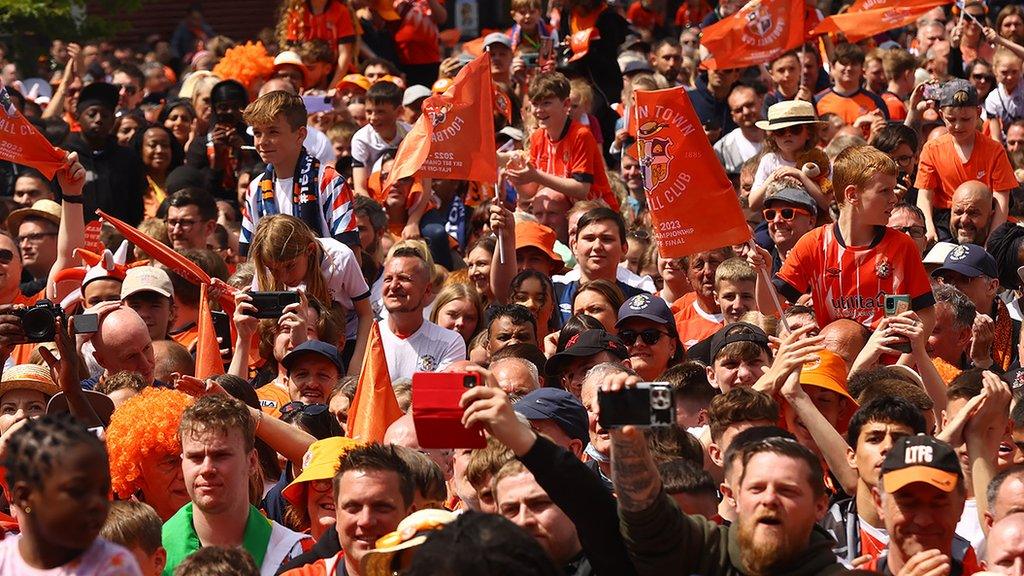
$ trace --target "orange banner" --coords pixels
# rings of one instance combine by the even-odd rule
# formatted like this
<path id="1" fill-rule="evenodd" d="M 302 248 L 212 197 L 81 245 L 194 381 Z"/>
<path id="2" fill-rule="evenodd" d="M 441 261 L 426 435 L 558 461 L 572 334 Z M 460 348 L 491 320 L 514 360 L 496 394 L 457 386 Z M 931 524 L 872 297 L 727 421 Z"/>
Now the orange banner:
<path id="1" fill-rule="evenodd" d="M 422 104 L 422 115 L 400 144 L 393 167 L 384 186 L 385 190 L 399 179 L 415 175 L 424 178 L 436 178 L 466 180 L 480 182 L 493 182 L 497 176 L 497 159 L 494 132 L 492 81 L 490 71 L 490 54 L 486 52 L 467 65 L 458 73 L 451 87 L 443 93 L 428 97 Z"/>
<path id="2" fill-rule="evenodd" d="M 198 333 L 195 356 L 195 377 L 202 380 L 216 376 L 224 373 L 224 365 L 216 335 L 211 313 L 208 296 L 209 284 L 201 283 L 200 305 L 197 326 Z"/>
<path id="3" fill-rule="evenodd" d="M 950 3 L 943 0 L 862 0 L 860 10 L 856 6 L 846 13 L 834 15 L 826 18 L 813 30 L 813 34 L 842 33 L 849 42 L 856 42 L 887 31 L 913 24 L 919 18 L 935 8 Z"/>
<path id="4" fill-rule="evenodd" d="M 651 213 L 655 235 L 661 257 L 676 258 L 707 250 L 746 242 L 751 236 L 736 195 L 704 132 L 700 121 L 684 89 L 678 87 L 664 90 L 636 92 L 639 160 L 642 168 L 647 205 Z"/>
<path id="5" fill-rule="evenodd" d="M 379 324 L 373 322 L 369 336 L 356 390 L 348 415 L 347 426 L 347 437 L 366 442 L 381 442 L 389 425 L 403 415 L 399 407 L 392 387 L 383 345 L 381 340 Z"/>
<path id="6" fill-rule="evenodd" d="M 37 169 L 49 179 L 53 178 L 57 170 L 64 166 L 66 157 L 63 151 L 51 145 L 47 139 L 16 109 L 5 86 L 0 80 L 0 159 Z"/>
<path id="7" fill-rule="evenodd" d="M 802 45 L 806 37 L 806 8 L 804 2 L 792 0 L 754 0 L 732 15 L 702 30 L 701 43 L 713 56 L 700 64 L 706 69 L 723 69 L 742 68 L 767 62 L 786 52 Z"/>

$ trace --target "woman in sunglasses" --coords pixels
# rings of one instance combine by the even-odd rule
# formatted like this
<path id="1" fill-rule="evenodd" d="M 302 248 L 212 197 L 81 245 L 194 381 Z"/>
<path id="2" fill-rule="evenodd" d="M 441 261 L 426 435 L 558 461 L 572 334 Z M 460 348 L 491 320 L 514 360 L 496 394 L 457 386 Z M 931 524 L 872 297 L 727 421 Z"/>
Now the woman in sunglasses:
<path id="1" fill-rule="evenodd" d="M 659 297 L 646 294 L 639 294 L 625 301 L 618 310 L 618 320 L 616 324 L 618 335 L 626 345 L 629 355 L 628 361 L 631 368 L 635 370 L 644 381 L 656 381 L 668 367 L 684 359 L 685 354 L 677 333 L 673 315 L 666 302 Z"/>

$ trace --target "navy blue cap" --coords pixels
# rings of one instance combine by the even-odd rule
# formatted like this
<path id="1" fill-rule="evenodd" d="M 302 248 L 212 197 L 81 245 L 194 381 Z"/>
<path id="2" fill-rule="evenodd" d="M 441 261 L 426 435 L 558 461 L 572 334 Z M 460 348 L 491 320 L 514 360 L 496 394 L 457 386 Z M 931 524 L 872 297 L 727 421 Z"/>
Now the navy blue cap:
<path id="1" fill-rule="evenodd" d="M 956 272 L 968 277 L 973 278 L 984 275 L 990 278 L 995 278 L 999 277 L 996 261 L 983 247 L 975 244 L 962 244 L 953 248 L 947 255 L 942 266 L 931 273 L 932 277 L 941 277 L 943 272 Z"/>
<path id="2" fill-rule="evenodd" d="M 289 372 L 295 364 L 300 361 L 300 357 L 306 354 L 317 354 L 331 361 L 338 369 L 339 375 L 343 375 L 344 371 L 340 355 L 336 346 L 317 340 L 308 340 L 294 348 L 286 354 L 281 363 Z"/>
<path id="3" fill-rule="evenodd" d="M 518 401 L 513 407 L 515 411 L 530 420 L 551 420 L 570 438 L 579 440 L 585 445 L 589 442 L 588 423 L 588 415 L 584 406 L 574 395 L 567 391 L 559 388 L 539 388 L 529 393 Z"/>
<path id="4" fill-rule="evenodd" d="M 660 297 L 645 293 L 636 295 L 623 302 L 618 311 L 618 319 L 615 327 L 620 329 L 626 320 L 637 318 L 645 319 L 668 327 L 671 335 L 676 336 L 676 329 L 674 317 L 667 303 Z"/>

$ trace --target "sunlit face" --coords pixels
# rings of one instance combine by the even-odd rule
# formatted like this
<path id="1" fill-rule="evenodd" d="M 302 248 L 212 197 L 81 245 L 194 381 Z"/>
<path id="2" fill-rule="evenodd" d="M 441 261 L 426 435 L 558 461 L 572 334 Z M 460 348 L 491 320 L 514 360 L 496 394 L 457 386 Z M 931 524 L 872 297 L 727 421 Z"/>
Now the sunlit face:
<path id="1" fill-rule="evenodd" d="M 167 520 L 184 505 L 188 503 L 190 496 L 184 482 L 181 453 L 170 453 L 154 454 L 150 453 L 139 461 L 141 476 L 140 481 L 141 491 L 145 502 L 154 508 L 162 519 Z"/>
<path id="2" fill-rule="evenodd" d="M 467 343 L 475 335 L 479 320 L 476 307 L 467 299 L 455 299 L 445 304 L 439 308 L 437 316 L 437 325 L 458 332 Z"/>
<path id="3" fill-rule="evenodd" d="M 764 372 L 770 363 L 767 353 L 763 352 L 755 359 L 745 359 L 726 355 L 715 359 L 712 365 L 707 368 L 709 383 L 726 393 L 734 387 L 751 387 Z"/>
<path id="4" fill-rule="evenodd" d="M 898 201 L 898 197 L 895 191 L 896 181 L 895 176 L 878 173 L 871 177 L 861 189 L 859 200 L 862 217 L 866 224 L 881 226 L 887 226 L 894 207 Z"/>
<path id="5" fill-rule="evenodd" d="M 669 44 L 663 44 L 651 57 L 653 66 L 656 71 L 664 76 L 671 83 L 678 77 L 682 60 L 682 53 L 680 47 L 676 47 Z"/>
<path id="6" fill-rule="evenodd" d="M 714 279 L 717 268 L 726 258 L 724 253 L 720 251 L 708 251 L 698 253 L 689 257 L 686 274 L 692 289 L 707 300 L 714 301 Z"/>
<path id="7" fill-rule="evenodd" d="M 547 130 L 560 130 L 564 127 L 565 121 L 569 114 L 571 104 L 569 99 L 560 99 L 553 96 L 535 99 L 531 101 L 532 112 L 539 128 Z"/>
<path id="8" fill-rule="evenodd" d="M 954 194 L 950 210 L 950 229 L 959 245 L 968 243 L 984 245 L 988 237 L 993 207 L 991 195 L 982 193 L 973 193 L 969 191 Z"/>
<path id="9" fill-rule="evenodd" d="M 47 396 L 40 391 L 22 388 L 15 388 L 4 394 L 0 399 L 0 433 L 5 432 L 14 424 L 22 420 L 40 417 L 46 412 Z"/>
<path id="10" fill-rule="evenodd" d="M 301 147 L 306 135 L 305 125 L 293 130 L 283 115 L 277 115 L 273 121 L 264 125 L 256 125 L 252 126 L 255 147 L 264 163 L 277 164 L 294 157 Z"/>
<path id="11" fill-rule="evenodd" d="M 924 482 L 914 482 L 902 487 L 893 494 L 875 492 L 876 507 L 890 536 L 890 546 L 899 549 L 903 557 L 909 559 L 916 553 L 933 549 L 949 556 L 956 526 L 962 514 L 965 500 L 962 488 L 947 492 Z"/>
<path id="12" fill-rule="evenodd" d="M 950 134 L 959 140 L 971 135 L 977 128 L 980 111 L 980 107 L 946 107 L 941 110 L 942 119 Z"/>
<path id="13" fill-rule="evenodd" d="M 874 421 L 864 424 L 858 435 L 855 451 L 851 451 L 849 460 L 851 465 L 857 469 L 860 480 L 870 487 L 876 487 L 880 477 L 882 463 L 895 442 L 905 436 L 913 435 L 914 431 L 907 425 L 891 422 Z"/>
<path id="14" fill-rule="evenodd" d="M 241 430 L 233 429 L 223 432 L 214 430 L 192 429 L 182 433 L 182 468 L 185 485 L 191 500 L 196 507 L 208 514 L 217 514 L 231 509 L 238 504 L 238 499 L 247 500 L 249 475 L 256 463 L 256 450 L 247 450 Z"/>
<path id="15" fill-rule="evenodd" d="M 374 548 L 377 539 L 396 529 L 399 523 L 410 511 L 409 506 L 402 499 L 398 474 L 392 471 L 364 470 L 351 470 L 344 473 L 339 480 L 336 496 L 336 525 L 339 536 L 339 542 L 347 561 L 358 567 L 365 553 Z"/>
<path id="16" fill-rule="evenodd" d="M 794 94 L 799 87 L 800 75 L 800 64 L 798 58 L 794 55 L 790 55 L 779 58 L 771 64 L 770 74 L 773 80 L 782 90 L 786 94 Z"/>
<path id="17" fill-rule="evenodd" d="M 657 379 L 667 368 L 677 348 L 681 344 L 671 334 L 665 326 L 645 319 L 631 318 L 623 322 L 619 329 L 619 333 L 626 345 L 629 355 L 629 365 L 646 381 Z M 645 332 L 652 335 L 656 333 L 658 337 L 654 344 L 649 344 L 645 338 Z"/>
<path id="18" fill-rule="evenodd" d="M 586 278 L 590 280 L 602 278 L 611 281 L 615 281 L 615 270 L 628 248 L 627 244 L 622 240 L 618 226 L 613 220 L 601 220 L 591 222 L 577 232 L 574 252 L 577 260 L 585 274 Z"/>
<path id="19" fill-rule="evenodd" d="M 716 299 L 724 317 L 726 323 L 738 322 L 743 315 L 752 310 L 757 310 L 755 295 L 755 283 L 751 281 L 733 281 L 722 279 L 716 292 Z"/>
<path id="20" fill-rule="evenodd" d="M 498 513 L 510 520 L 537 540 L 540 545 L 556 564 L 561 565 L 572 558 L 581 548 L 574 524 L 552 500 L 529 471 L 500 478 L 495 487 L 495 494 Z"/>
<path id="21" fill-rule="evenodd" d="M 421 310 L 430 291 L 430 278 L 424 261 L 414 257 L 404 257 L 393 257 L 386 263 L 382 283 L 382 293 L 385 308 L 391 313 Z"/>
<path id="22" fill-rule="evenodd" d="M 515 344 L 537 344 L 536 332 L 532 324 L 528 323 L 516 324 L 509 316 L 503 316 L 492 321 L 488 330 L 488 353 L 493 354 L 502 348 Z"/>
<path id="23" fill-rule="evenodd" d="M 170 137 L 166 131 L 159 128 L 150 128 L 143 134 L 142 149 L 142 161 L 152 172 L 163 173 L 170 169 L 171 159 L 171 146 Z"/>
<path id="24" fill-rule="evenodd" d="M 133 116 L 125 116 L 120 122 L 116 131 L 115 135 L 119 145 L 122 146 L 130 146 L 131 141 L 140 127 L 138 122 Z"/>
<path id="25" fill-rule="evenodd" d="M 526 307 L 537 319 L 538 328 L 546 327 L 554 311 L 554 297 L 548 289 L 546 284 L 536 278 L 528 278 L 520 282 L 519 286 L 512 294 L 512 302 Z"/>
<path id="26" fill-rule="evenodd" d="M 469 278 L 474 284 L 480 294 L 485 295 L 491 294 L 490 281 L 490 272 L 493 253 L 481 246 L 479 246 L 471 251 L 467 259 L 468 274 Z"/>
<path id="27" fill-rule="evenodd" d="M 585 290 L 578 293 L 575 298 L 573 304 L 573 314 L 585 314 L 591 316 L 600 321 L 606 331 L 614 334 L 617 331 L 615 327 L 618 312 L 602 293 L 595 290 Z"/>
<path id="28" fill-rule="evenodd" d="M 733 121 L 739 126 L 743 128 L 750 128 L 759 120 L 761 113 L 761 102 L 757 95 L 756 91 L 751 88 L 736 88 L 731 93 L 727 101 Z"/>
<path id="29" fill-rule="evenodd" d="M 325 403 L 330 392 L 338 381 L 339 371 L 335 364 L 319 354 L 307 353 L 295 361 L 288 373 L 288 388 L 290 399 L 308 404 Z"/>
<path id="30" fill-rule="evenodd" d="M 1001 84 L 1005 86 L 1008 91 L 1014 90 L 1019 82 L 1021 77 L 1021 60 L 1015 57 L 1005 56 L 996 60 L 994 64 L 994 71 L 997 81 Z"/>
<path id="31" fill-rule="evenodd" d="M 171 111 L 165 120 L 164 125 L 166 128 L 170 129 L 176 139 L 183 145 L 187 142 L 194 117 L 186 108 L 178 106 Z"/>

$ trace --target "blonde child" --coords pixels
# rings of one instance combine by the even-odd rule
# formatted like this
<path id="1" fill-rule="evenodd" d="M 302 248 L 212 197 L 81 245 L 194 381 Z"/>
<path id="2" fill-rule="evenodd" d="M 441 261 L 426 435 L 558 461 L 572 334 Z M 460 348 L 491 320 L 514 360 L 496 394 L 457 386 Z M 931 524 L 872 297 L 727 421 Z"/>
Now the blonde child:
<path id="1" fill-rule="evenodd" d="M 998 84 L 988 95 L 984 103 L 984 108 L 988 117 L 989 133 L 994 140 L 1003 144 L 1009 125 L 1016 119 L 1024 118 L 1024 85 L 1021 81 L 1022 55 L 1024 48 L 1011 42 L 1005 47 L 1000 47 L 996 52 L 993 58 L 993 68 Z"/>
<path id="2" fill-rule="evenodd" d="M 767 132 L 762 156 L 756 172 L 752 189 L 749 195 L 750 208 L 758 211 L 762 210 L 768 182 L 783 176 L 791 176 L 798 179 L 815 200 L 819 207 L 819 211 L 827 211 L 828 204 L 819 186 L 804 173 L 797 164 L 798 158 L 814 148 L 822 122 L 817 117 L 812 103 L 800 100 L 778 102 L 769 108 L 767 119 L 756 122 L 756 126 Z"/>
<path id="3" fill-rule="evenodd" d="M 714 284 L 715 298 L 719 305 L 723 315 L 723 320 L 726 325 L 740 321 L 746 313 L 757 310 L 756 293 L 756 284 L 757 278 L 755 268 L 741 257 L 733 257 L 723 262 L 716 270 Z"/>

